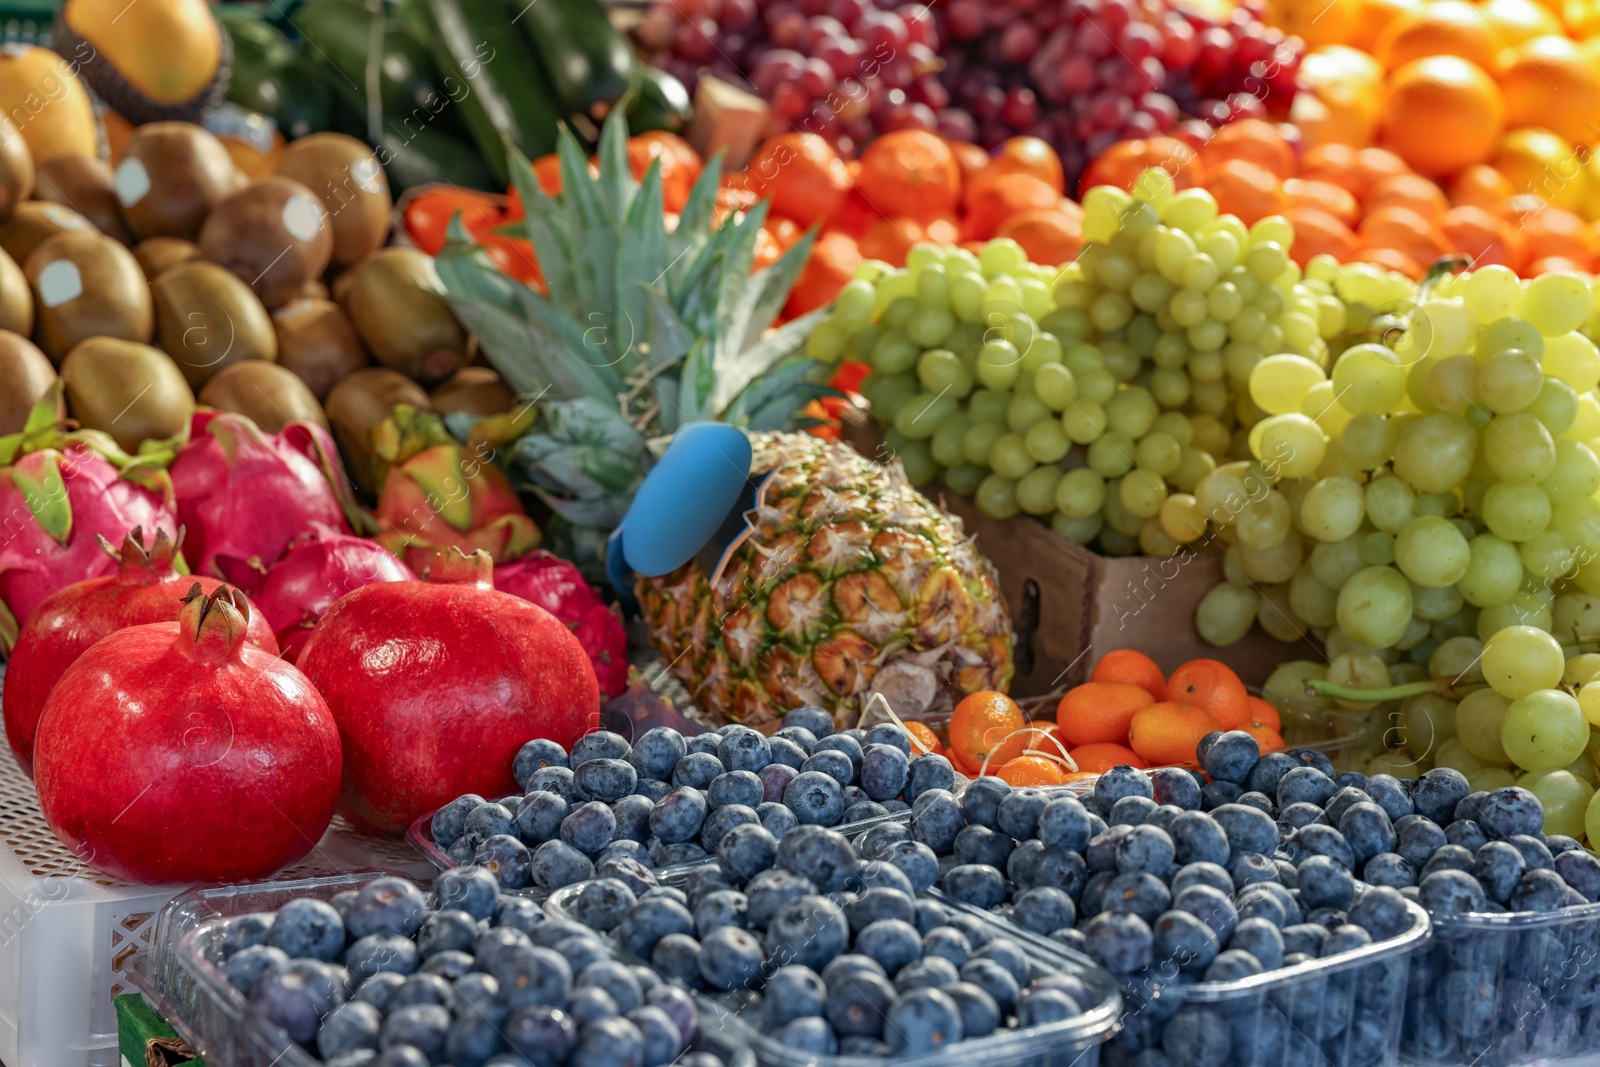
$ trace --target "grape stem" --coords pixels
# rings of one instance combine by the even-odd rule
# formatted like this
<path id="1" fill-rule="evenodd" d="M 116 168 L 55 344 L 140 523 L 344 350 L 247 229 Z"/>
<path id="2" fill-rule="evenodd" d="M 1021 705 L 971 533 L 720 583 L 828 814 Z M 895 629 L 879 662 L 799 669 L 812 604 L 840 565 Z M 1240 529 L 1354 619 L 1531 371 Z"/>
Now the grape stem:
<path id="1" fill-rule="evenodd" d="M 1324 696 L 1351 702 L 1374 703 L 1405 699 L 1409 697 L 1433 693 L 1452 699 L 1458 699 L 1464 694 L 1447 679 L 1438 678 L 1380 688 L 1358 688 L 1318 679 L 1305 679 L 1305 693 L 1311 697 Z"/>

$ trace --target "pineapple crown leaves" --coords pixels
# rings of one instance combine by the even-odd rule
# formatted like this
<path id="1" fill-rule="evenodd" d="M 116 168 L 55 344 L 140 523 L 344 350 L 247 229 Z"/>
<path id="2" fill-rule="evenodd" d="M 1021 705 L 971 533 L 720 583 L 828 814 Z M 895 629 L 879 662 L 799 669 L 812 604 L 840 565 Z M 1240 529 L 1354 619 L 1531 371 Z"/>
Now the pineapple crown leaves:
<path id="1" fill-rule="evenodd" d="M 750 274 L 766 203 L 715 226 L 714 217 L 721 176 L 720 156 L 707 163 L 670 235 L 665 225 L 659 160 L 636 183 L 629 166 L 626 121 L 615 111 L 601 133 L 596 176 L 571 132 L 563 128 L 557 150 L 563 190 L 553 198 L 543 193 L 528 161 L 513 150 L 509 170 L 526 213 L 523 226 L 538 255 L 549 296 L 533 291 L 494 269 L 456 220 L 437 262 L 446 297 L 482 346 L 489 360 L 519 394 L 557 402 L 584 398 L 609 405 L 637 431 L 651 437 L 669 434 L 688 422 L 749 417 L 788 398 L 786 418 L 828 389 L 813 380 L 816 363 L 796 358 L 820 310 L 762 336 L 782 307 L 809 255 L 814 235 L 809 232 L 769 268 Z M 760 405 L 740 398 L 747 389 L 782 366 L 786 391 L 767 390 Z M 788 371 L 790 361 L 803 364 L 805 372 Z"/>

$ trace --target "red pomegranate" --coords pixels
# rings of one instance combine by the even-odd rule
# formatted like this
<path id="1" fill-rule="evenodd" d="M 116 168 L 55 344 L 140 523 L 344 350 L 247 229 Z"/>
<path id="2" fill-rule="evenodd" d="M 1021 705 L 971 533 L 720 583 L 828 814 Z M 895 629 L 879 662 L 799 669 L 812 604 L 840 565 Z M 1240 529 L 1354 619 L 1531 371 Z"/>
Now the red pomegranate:
<path id="1" fill-rule="evenodd" d="M 325 703 L 303 674 L 280 658 L 252 646 L 246 639 L 251 606 L 235 589 L 225 588 L 189 599 L 174 622 L 129 627 L 98 642 L 63 675 L 45 705 L 38 732 L 34 767 L 41 809 L 57 837 L 85 863 L 111 876 L 143 883 L 220 882 L 262 879 L 306 854 L 323 835 L 337 805 L 342 762 L 338 729 Z"/>
<path id="2" fill-rule="evenodd" d="M 49 693 L 68 668 L 95 643 L 111 633 L 124 628 L 174 620 L 195 586 L 208 595 L 224 583 L 214 578 L 182 575 L 173 566 L 184 534 L 180 527 L 176 541 L 158 528 L 152 546 L 147 550 L 139 527 L 128 533 L 119 552 L 102 538 L 101 547 L 121 564 L 116 574 L 77 582 L 43 600 L 22 629 L 7 668 L 4 689 L 0 696 L 7 739 L 24 771 L 32 773 L 36 729 Z M 275 656 L 280 650 L 266 618 L 251 611 L 246 639 L 260 649 Z"/>
<path id="3" fill-rule="evenodd" d="M 338 722 L 346 759 L 340 812 L 364 830 L 400 834 L 419 816 L 467 792 L 498 797 L 518 790 L 510 769 L 515 752 L 529 739 L 545 737 L 566 746 L 598 727 L 599 693 L 595 673 L 581 645 L 568 628 L 544 609 L 492 588 L 492 559 L 482 550 L 469 557 L 451 547 L 420 580 L 367 585 L 342 598 L 314 629 L 298 663 L 322 693 Z"/>
<path id="4" fill-rule="evenodd" d="M 315 624 L 341 597 L 368 584 L 415 579 L 413 571 L 379 542 L 314 523 L 311 532 L 293 542 L 285 554 L 272 566 L 252 599 L 274 628 L 283 655 L 295 663 Z"/>

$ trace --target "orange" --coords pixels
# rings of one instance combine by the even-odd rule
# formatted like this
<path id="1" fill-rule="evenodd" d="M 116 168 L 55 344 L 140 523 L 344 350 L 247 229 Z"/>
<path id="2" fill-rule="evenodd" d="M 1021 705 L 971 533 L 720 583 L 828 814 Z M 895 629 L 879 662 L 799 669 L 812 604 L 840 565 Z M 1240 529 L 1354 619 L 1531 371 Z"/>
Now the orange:
<path id="1" fill-rule="evenodd" d="M 991 177 L 986 169 L 972 183 L 967 213 L 962 222 L 963 236 L 971 240 L 986 240 L 994 236 L 1001 224 L 1011 217 L 1030 210 L 1055 208 L 1061 201 L 1061 195 L 1042 179 L 1023 173 L 1001 173 Z"/>
<path id="2" fill-rule="evenodd" d="M 923 219 L 954 215 L 960 198 L 961 174 L 955 155 L 948 144 L 935 134 L 918 130 L 899 130 L 884 135 L 871 143 L 861 158 L 861 169 L 855 185 L 870 203 L 884 214 L 907 214 Z"/>
<path id="3" fill-rule="evenodd" d="M 1129 724 L 1137 711 L 1156 701 L 1153 695 L 1140 686 L 1124 682 L 1091 682 L 1069 689 L 1057 706 L 1056 719 L 1059 735 L 1070 744 L 1079 745 L 1103 742 L 1123 743 L 1127 740 Z"/>
<path id="4" fill-rule="evenodd" d="M 1393 149 L 1413 170 L 1430 177 L 1443 177 L 1488 158 L 1501 131 L 1505 107 L 1499 90 L 1482 68 L 1457 56 L 1434 56 L 1409 62 L 1392 75 L 1383 114 L 1381 138 L 1385 146 Z M 1457 0 L 1435 0 L 1435 6 Z"/>
<path id="5" fill-rule="evenodd" d="M 1350 262 L 1362 262 L 1371 263 L 1396 272 L 1419 282 L 1424 274 L 1424 268 L 1415 260 L 1405 253 L 1389 247 L 1369 246 L 1364 245 L 1358 247 L 1350 256 Z"/>
<path id="6" fill-rule="evenodd" d="M 910 737 L 910 741 L 914 754 L 943 754 L 943 748 L 937 735 L 926 723 L 915 720 L 904 720 L 904 726 Z"/>
<path id="7" fill-rule="evenodd" d="M 1262 754 L 1282 750 L 1285 746 L 1285 742 L 1277 730 L 1260 723 L 1249 723 L 1240 728 L 1256 739 Z"/>
<path id="8" fill-rule="evenodd" d="M 792 220 L 779 217 L 769 217 L 764 224 L 764 228 L 768 230 L 781 248 L 786 250 L 799 240 L 804 232 L 800 226 Z"/>
<path id="9" fill-rule="evenodd" d="M 636 180 L 642 180 L 652 161 L 660 159 L 664 211 L 679 212 L 687 202 L 691 191 L 703 171 L 703 161 L 696 150 L 682 137 L 665 131 L 650 131 L 631 137 L 627 143 L 630 168 Z"/>
<path id="10" fill-rule="evenodd" d="M 1532 262 L 1526 267 L 1525 272 L 1528 277 L 1533 277 L 1548 273 L 1589 273 L 1593 267 L 1589 264 L 1561 256 L 1548 256 Z"/>
<path id="11" fill-rule="evenodd" d="M 927 239 L 923 226 L 915 219 L 905 216 L 880 219 L 871 224 L 859 238 L 858 245 L 863 258 L 880 260 L 897 267 L 904 267 L 908 251 L 915 245 Z"/>
<path id="12" fill-rule="evenodd" d="M 1329 180 L 1292 178 L 1283 182 L 1287 209 L 1310 208 L 1325 212 L 1348 227 L 1356 224 L 1360 215 L 1360 205 L 1353 194 L 1347 189 Z"/>
<path id="13" fill-rule="evenodd" d="M 1351 30 L 1343 43 L 1370 53 L 1378 39 L 1395 22 L 1414 17 L 1428 0 L 1360 0 Z"/>
<path id="14" fill-rule="evenodd" d="M 1080 772 L 1103 773 L 1117 766 L 1130 766 L 1136 769 L 1145 769 L 1147 765 L 1137 752 L 1121 744 L 1097 743 L 1077 747 L 1071 750 L 1070 755 L 1078 767 Z"/>
<path id="15" fill-rule="evenodd" d="M 962 699 L 953 710 L 948 729 L 950 751 L 959 755 L 965 764 L 976 769 L 988 758 L 991 767 L 1022 754 L 1027 740 L 1021 733 L 1026 724 L 1020 707 L 1010 697 L 996 691 L 986 690 L 970 694 Z"/>
<path id="16" fill-rule="evenodd" d="M 1247 700 L 1251 722 L 1255 724 L 1269 727 L 1274 730 L 1281 730 L 1281 720 L 1280 715 L 1276 707 L 1268 701 L 1262 698 L 1250 695 Z"/>
<path id="17" fill-rule="evenodd" d="M 809 259 L 802 270 L 785 308 L 787 315 L 793 317 L 830 303 L 838 293 L 853 277 L 863 258 L 855 240 L 845 233 L 828 232 L 819 235 L 813 246 Z"/>
<path id="18" fill-rule="evenodd" d="M 1464 0 L 1429 0 L 1420 12 L 1412 16 L 1397 19 L 1378 37 L 1372 52 L 1391 72 L 1417 60 L 1435 56 L 1457 56 L 1486 70 L 1493 69 L 1497 53 L 1505 44 L 1478 8 Z"/>
<path id="19" fill-rule="evenodd" d="M 1523 128 L 1508 131 L 1502 138 L 1490 165 L 1502 173 L 1517 193 L 1535 195 L 1551 206 L 1577 211 L 1591 198 L 1591 179 L 1583 168 L 1588 152 L 1574 149 L 1571 143 L 1549 129 Z"/>
<path id="20" fill-rule="evenodd" d="M 1153 659 L 1143 653 L 1130 649 L 1120 649 L 1108 653 L 1095 663 L 1090 677 L 1092 682 L 1120 682 L 1139 686 L 1149 693 L 1153 701 L 1164 699 L 1166 690 L 1166 677 Z"/>
<path id="21" fill-rule="evenodd" d="M 963 186 L 990 164 L 991 158 L 988 152 L 978 144 L 962 141 L 947 141 L 948 145 L 955 156 L 961 176 Z"/>
<path id="22" fill-rule="evenodd" d="M 1409 208 L 1430 221 L 1435 222 L 1441 218 L 1450 205 L 1442 190 L 1433 181 L 1415 174 L 1401 174 L 1385 178 L 1375 184 L 1363 201 L 1363 206 L 1368 213 L 1386 206 L 1400 206 Z"/>
<path id="23" fill-rule="evenodd" d="M 1361 243 L 1371 246 L 1387 247 L 1401 251 L 1419 264 L 1426 266 L 1450 252 L 1449 242 L 1433 223 L 1408 207 L 1383 207 L 1367 214 L 1357 231 Z"/>
<path id="24" fill-rule="evenodd" d="M 1478 207 L 1498 215 L 1505 211 L 1505 201 L 1515 193 L 1513 186 L 1498 170 L 1486 164 L 1479 164 L 1467 168 L 1455 176 L 1448 184 L 1449 197 L 1452 203 L 1458 205 L 1466 204 Z"/>
<path id="25" fill-rule="evenodd" d="M 785 133 L 764 142 L 748 163 L 745 171 L 749 188 L 761 195 L 771 197 L 771 212 L 805 225 L 825 220 L 841 207 L 851 184 L 845 164 L 831 144 L 818 135 L 809 133 Z"/>
<path id="26" fill-rule="evenodd" d="M 1090 163 L 1079 180 L 1080 193 L 1096 185 L 1109 184 L 1130 192 L 1139 174 L 1151 167 L 1160 167 L 1173 176 L 1175 186 L 1180 189 L 1205 185 L 1206 169 L 1197 152 L 1184 142 L 1172 137 L 1160 136 L 1144 139 L 1133 139 L 1115 144 Z"/>
<path id="27" fill-rule="evenodd" d="M 855 238 L 860 237 L 873 225 L 885 217 L 868 203 L 858 190 L 852 188 L 842 205 L 826 223 L 825 229 L 845 233 Z"/>
<path id="28" fill-rule="evenodd" d="M 1355 153 L 1343 184 L 1360 200 L 1368 196 L 1379 183 L 1391 177 L 1410 173 L 1410 169 L 1404 160 L 1392 151 L 1377 147 L 1362 148 Z"/>
<path id="29" fill-rule="evenodd" d="M 1063 167 L 1059 157 L 1049 143 L 1038 137 L 1018 136 L 1002 142 L 981 174 L 994 175 L 1017 173 L 1026 174 L 1039 179 L 1052 187 L 1058 196 L 1064 195 L 1065 183 Z"/>
<path id="30" fill-rule="evenodd" d="M 1536 37 L 1547 35 L 1561 35 L 1565 32 L 1562 23 L 1551 10 L 1532 0 L 1487 0 L 1478 7 L 1479 13 L 1490 25 L 1495 43 L 1503 45 L 1516 45 Z"/>
<path id="31" fill-rule="evenodd" d="M 757 233 L 751 268 L 752 273 L 769 267 L 781 257 L 783 250 L 777 239 L 764 225 Z"/>
<path id="32" fill-rule="evenodd" d="M 1336 45 L 1349 39 L 1356 27 L 1362 0 L 1335 0 L 1307 3 L 1302 0 L 1269 0 L 1266 9 L 1266 22 L 1285 33 L 1301 37 L 1309 48 Z"/>
<path id="33" fill-rule="evenodd" d="M 1042 207 L 1027 210 L 1014 215 L 1002 222 L 995 232 L 995 236 L 1013 239 L 1020 244 L 1031 263 L 1055 266 L 1063 265 L 1075 259 L 1082 246 L 1081 213 L 1070 214 L 1057 208 Z"/>
<path id="34" fill-rule="evenodd" d="M 1226 730 L 1248 721 L 1248 694 L 1243 684 L 1233 670 L 1217 660 L 1201 658 L 1189 661 L 1175 670 L 1169 679 L 1165 699 L 1198 707 L 1206 711 Z"/>
<path id="35" fill-rule="evenodd" d="M 1302 178 L 1321 180 L 1350 188 L 1344 177 L 1356 166 L 1359 149 L 1345 144 L 1334 143 L 1317 146 L 1306 151 L 1301 159 L 1300 174 Z"/>
<path id="36" fill-rule="evenodd" d="M 1258 164 L 1244 160 L 1232 159 L 1208 168 L 1207 187 L 1217 201 L 1220 212 L 1235 215 L 1248 226 L 1265 217 L 1282 213 L 1285 207 L 1285 198 L 1282 185 L 1277 176 Z"/>
<path id="37" fill-rule="evenodd" d="M 1533 261 L 1552 256 L 1560 256 L 1586 265 L 1595 257 L 1595 236 L 1579 216 L 1569 211 L 1540 205 L 1516 220 L 1525 244 L 1525 253 L 1531 269 Z"/>
<path id="38" fill-rule="evenodd" d="M 1129 744 L 1140 757 L 1155 765 L 1195 764 L 1197 744 L 1204 736 L 1221 728 L 1216 719 L 1203 709 L 1184 703 L 1162 702 L 1141 709 L 1134 717 L 1130 727 Z"/>
<path id="39" fill-rule="evenodd" d="M 1015 787 L 1034 786 L 1053 786 L 1063 784 L 1065 767 L 1062 763 L 1051 760 L 1043 756 L 1024 755 L 1007 761 L 996 770 L 992 769 L 990 773 Z"/>
<path id="40" fill-rule="evenodd" d="M 1247 160 L 1265 168 L 1281 180 L 1293 176 L 1295 169 L 1294 153 L 1275 125 L 1262 119 L 1246 118 L 1222 127 L 1200 151 L 1201 158 L 1209 167 L 1227 160 Z"/>
<path id="41" fill-rule="evenodd" d="M 1577 44 L 1563 36 L 1541 36 L 1505 50 L 1498 81 L 1505 100 L 1505 127 L 1535 126 L 1546 128 L 1573 142 L 1592 144 L 1600 133 L 1595 120 L 1600 113 L 1600 72 L 1592 58 L 1586 58 Z"/>
<path id="42" fill-rule="evenodd" d="M 1315 208 L 1289 207 L 1287 217 L 1294 227 L 1295 239 L 1290 252 L 1291 258 L 1302 267 L 1315 255 L 1328 255 L 1343 263 L 1347 260 L 1356 243 L 1355 235 L 1348 225 L 1326 212 Z"/>

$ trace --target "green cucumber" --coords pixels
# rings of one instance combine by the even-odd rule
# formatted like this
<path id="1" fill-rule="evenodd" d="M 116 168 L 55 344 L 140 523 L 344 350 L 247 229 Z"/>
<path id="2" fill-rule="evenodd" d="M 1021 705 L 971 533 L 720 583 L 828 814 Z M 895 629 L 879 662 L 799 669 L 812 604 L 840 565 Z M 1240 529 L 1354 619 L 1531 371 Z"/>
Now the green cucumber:
<path id="1" fill-rule="evenodd" d="M 424 128 L 406 135 L 387 135 L 375 148 L 376 155 L 384 165 L 390 186 L 397 193 L 414 186 L 442 183 L 457 187 L 500 192 L 505 184 L 494 179 L 474 146 L 433 130 Z"/>
<path id="2" fill-rule="evenodd" d="M 459 105 L 468 129 L 497 183 L 503 188 L 508 180 L 506 158 L 508 143 L 532 159 L 554 151 L 561 114 L 531 52 L 514 26 L 511 12 L 498 0 L 408 0 L 409 7 L 399 16 L 405 24 L 424 31 L 448 92 Z"/>
<path id="3" fill-rule="evenodd" d="M 503 0 L 515 13 L 518 23 L 540 57 L 561 106 L 570 114 L 582 115 L 599 124 L 628 89 L 638 63 L 625 36 L 612 26 L 599 0 Z"/>
<path id="4" fill-rule="evenodd" d="M 292 139 L 327 128 L 330 118 L 330 94 L 325 73 L 296 52 L 294 45 L 277 28 L 251 14 L 228 8 L 217 8 L 218 19 L 228 28 L 233 47 L 232 72 L 226 97 L 230 102 L 272 118 L 286 137 Z"/>
<path id="5" fill-rule="evenodd" d="M 626 110 L 629 133 L 638 133 L 653 130 L 681 133 L 688 123 L 691 113 L 691 101 L 686 87 L 673 75 L 656 67 L 641 62 L 637 65 Z"/>

